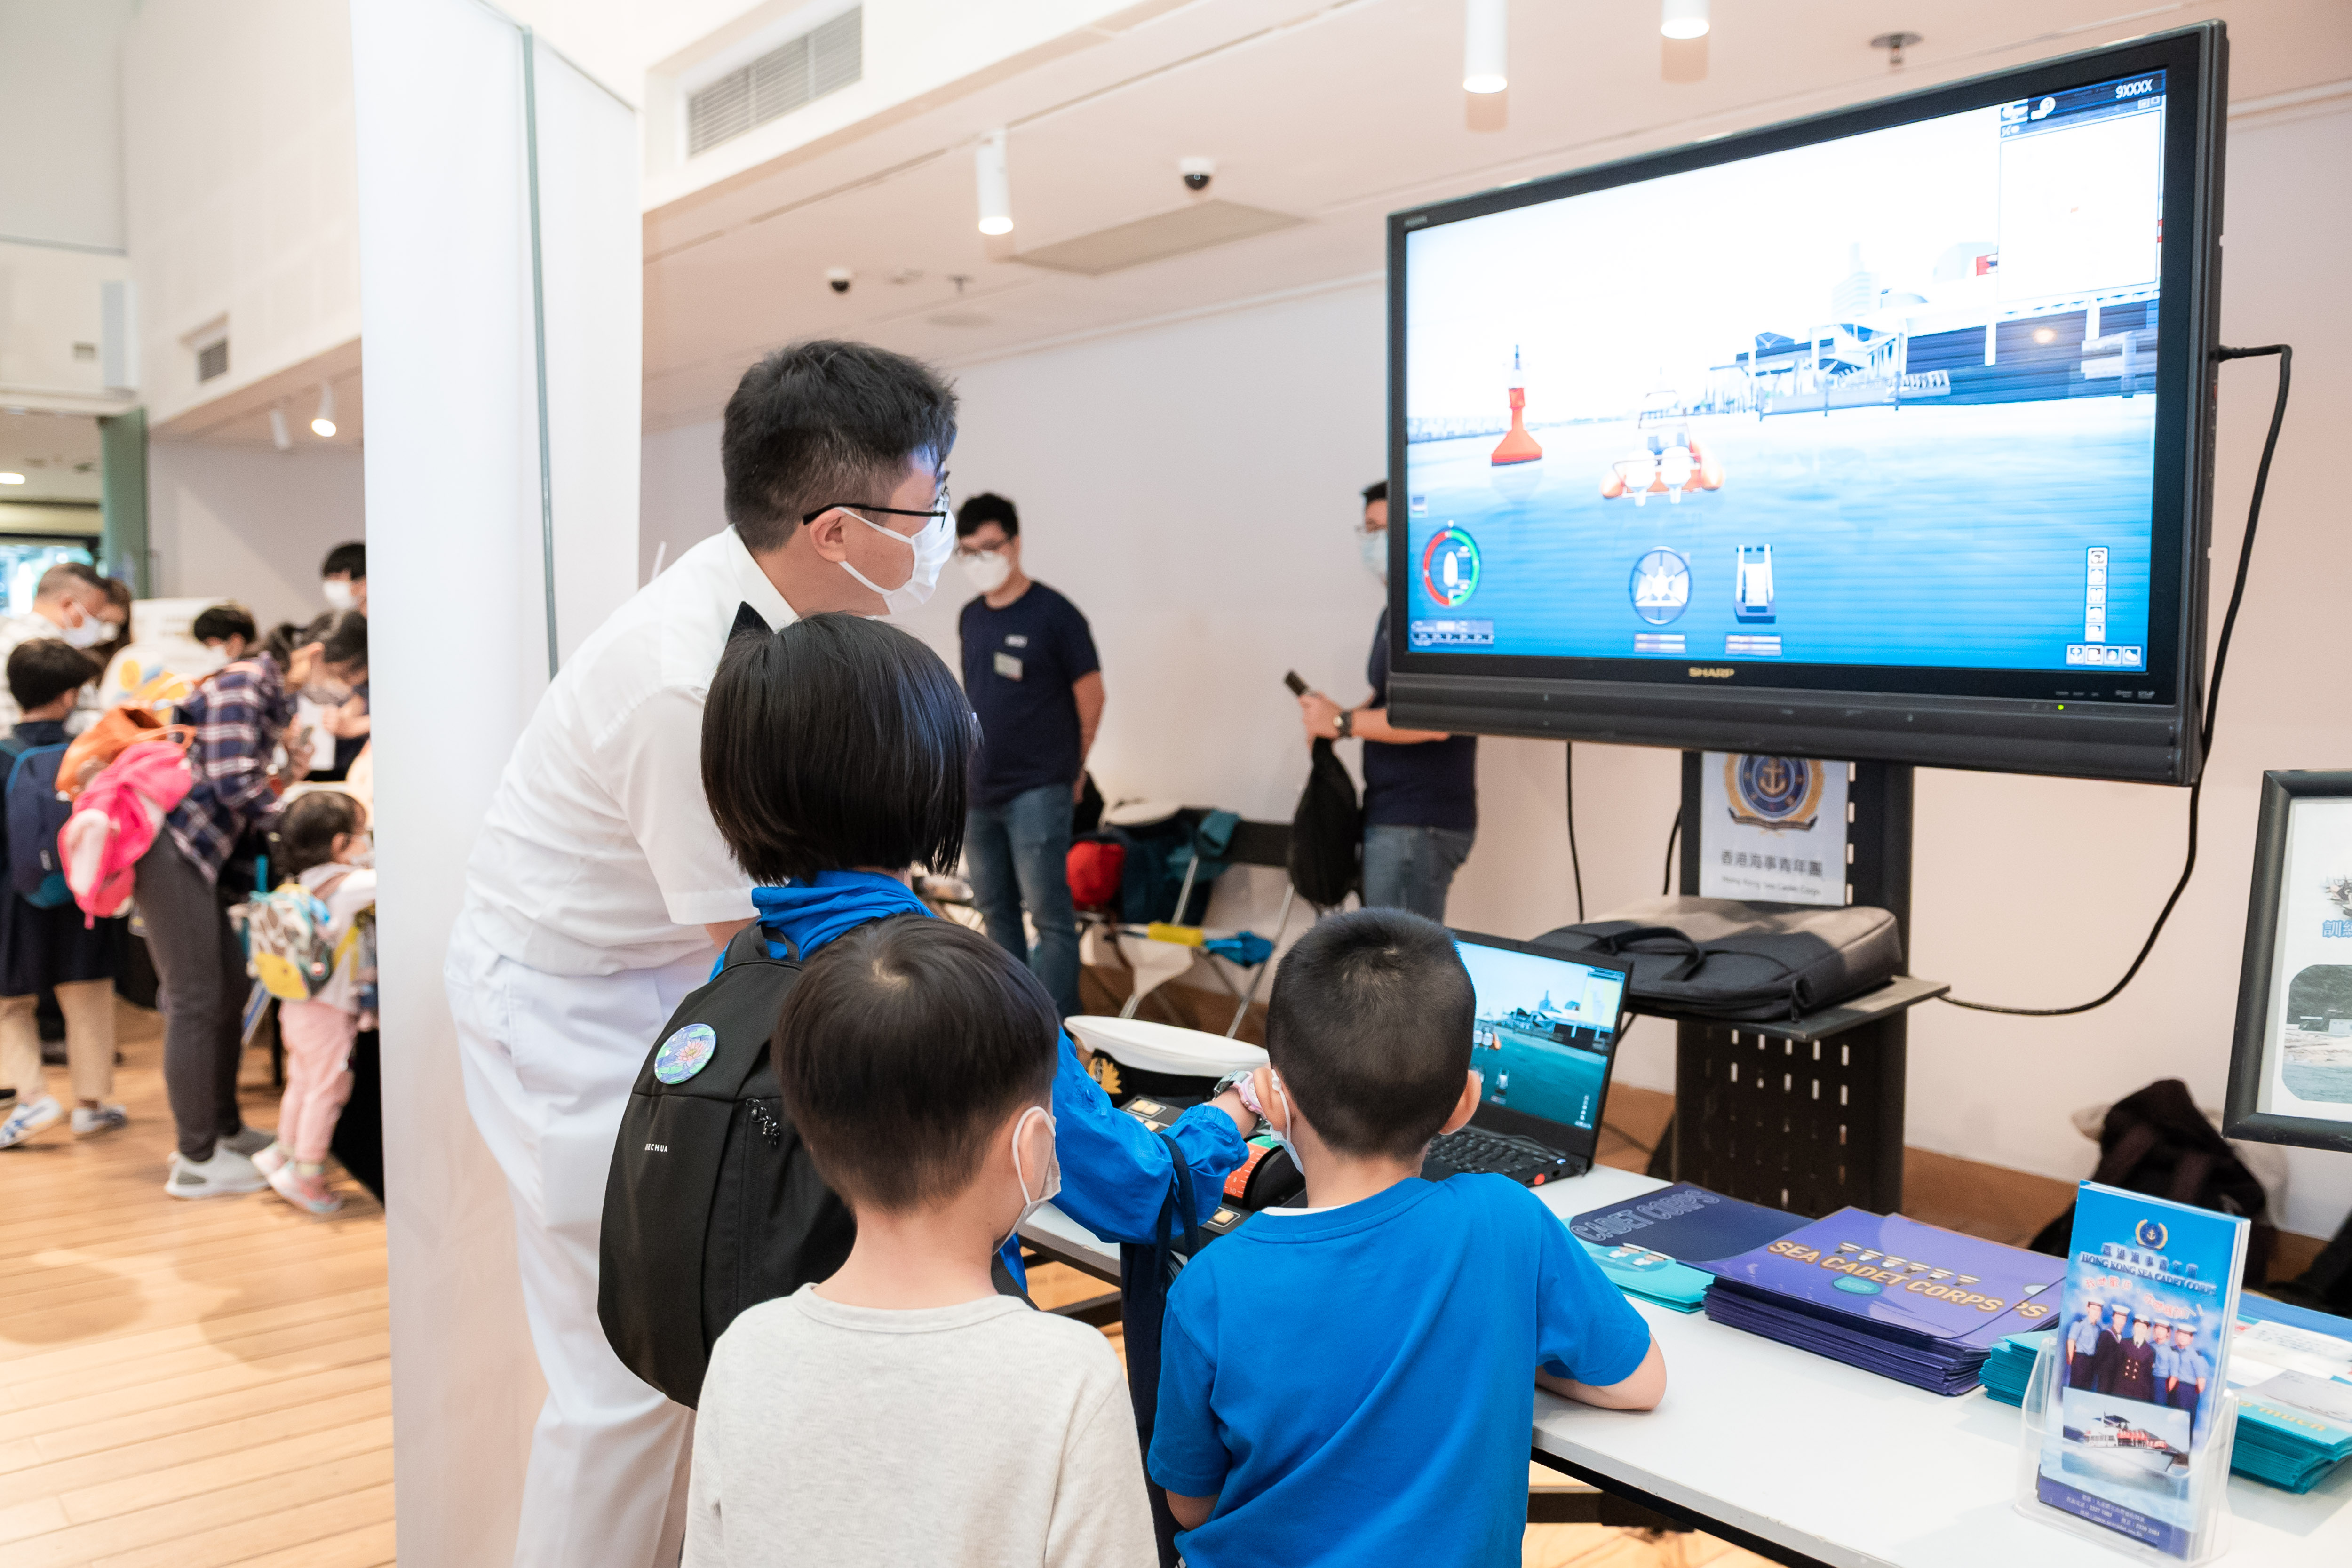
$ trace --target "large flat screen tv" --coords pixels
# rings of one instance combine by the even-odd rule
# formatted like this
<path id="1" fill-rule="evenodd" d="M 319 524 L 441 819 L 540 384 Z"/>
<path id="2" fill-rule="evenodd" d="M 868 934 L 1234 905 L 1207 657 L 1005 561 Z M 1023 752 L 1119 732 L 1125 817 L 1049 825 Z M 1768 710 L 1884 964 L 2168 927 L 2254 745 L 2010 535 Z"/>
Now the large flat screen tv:
<path id="1" fill-rule="evenodd" d="M 1909 95 L 1393 215 L 1389 221 L 1391 721 L 1410 727 L 2180 783 L 2198 773 L 2227 48 L 2218 22 Z"/>

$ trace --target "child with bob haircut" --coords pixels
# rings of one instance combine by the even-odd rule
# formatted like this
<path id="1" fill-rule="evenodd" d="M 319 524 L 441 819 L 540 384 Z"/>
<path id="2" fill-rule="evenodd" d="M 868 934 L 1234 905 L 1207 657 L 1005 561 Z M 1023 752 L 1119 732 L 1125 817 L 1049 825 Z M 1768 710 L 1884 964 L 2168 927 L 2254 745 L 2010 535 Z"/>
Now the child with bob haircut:
<path id="1" fill-rule="evenodd" d="M 952 871 L 961 850 L 977 726 L 961 688 L 939 657 L 917 638 L 883 623 L 837 613 L 803 618 L 771 633 L 748 610 L 739 620 L 709 690 L 701 742 L 701 776 L 715 823 L 731 853 L 754 881 L 751 897 L 772 954 L 807 960 L 852 929 L 897 915 L 929 913 L 907 882 L 910 866 Z M 1056 1154 L 1069 1180 L 1058 1205 L 1097 1235 L 1114 1241 L 1149 1243 L 1172 1191 L 1177 1168 L 1166 1141 L 1116 1108 L 1081 1063 L 1069 1036 L 1058 1030 L 1051 1101 Z M 1203 1214 L 1214 1211 L 1225 1175 L 1244 1158 L 1244 1131 L 1257 1121 L 1232 1089 L 1213 1102 L 1189 1110 L 1169 1130 Z M 1024 1281 L 1016 1238 L 1004 1237 L 1001 1253 L 1008 1286 Z"/>
<path id="2" fill-rule="evenodd" d="M 1117 1358 L 1098 1331 L 998 1292 L 991 1263 L 1020 1221 L 1059 1189 L 1051 1110 L 1060 1027 L 1055 1004 L 1023 963 L 977 933 L 950 922 L 901 915 L 859 926 L 827 944 L 791 990 L 772 1044 L 784 1106 L 822 1175 L 856 1215 L 854 1250 L 830 1279 L 744 1310 L 716 1342 L 696 1426 L 684 1568 L 767 1568 L 786 1563 L 1149 1568 L 1158 1562 L 1129 1405 Z"/>
<path id="3" fill-rule="evenodd" d="M 1444 928 L 1402 910 L 1368 908 L 1319 921 L 1285 956 L 1268 1005 L 1267 1066 L 1255 1075 L 1255 1099 L 1304 1170 L 1309 1207 L 1265 1210 L 1195 1258 L 1170 1291 L 1150 1476 L 1167 1489 L 1190 1567 L 1412 1563 L 1418 1568 L 1505 1568 L 1521 1562 L 1527 1451 L 1536 1385 L 1603 1408 L 1649 1409 L 1664 1395 L 1664 1363 L 1644 1322 L 1535 1194 L 1499 1174 L 1418 1180 L 1429 1141 L 1468 1121 L 1480 1100 L 1480 1076 L 1470 1068 L 1474 987 Z"/>

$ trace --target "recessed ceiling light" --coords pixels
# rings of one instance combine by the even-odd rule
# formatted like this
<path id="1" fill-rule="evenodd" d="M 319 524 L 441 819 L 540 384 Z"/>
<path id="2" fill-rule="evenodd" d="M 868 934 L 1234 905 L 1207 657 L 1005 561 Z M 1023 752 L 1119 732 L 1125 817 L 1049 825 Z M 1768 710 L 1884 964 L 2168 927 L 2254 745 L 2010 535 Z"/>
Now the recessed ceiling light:
<path id="1" fill-rule="evenodd" d="M 26 482 L 25 475 L 16 472 L 0 472 L 0 484 L 10 485 L 21 485 Z"/>

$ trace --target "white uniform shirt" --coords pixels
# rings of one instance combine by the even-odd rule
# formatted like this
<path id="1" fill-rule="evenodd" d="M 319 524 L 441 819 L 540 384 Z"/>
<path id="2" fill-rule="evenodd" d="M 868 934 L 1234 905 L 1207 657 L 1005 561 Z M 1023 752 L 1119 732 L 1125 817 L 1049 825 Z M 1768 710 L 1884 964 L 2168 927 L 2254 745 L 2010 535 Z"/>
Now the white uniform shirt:
<path id="1" fill-rule="evenodd" d="M 26 642 L 43 639 L 63 640 L 63 628 L 37 612 L 29 610 L 19 615 L 0 616 L 0 668 L 4 668 L 7 656 Z M 6 685 L 5 678 L 0 678 L 0 736 L 8 733 L 21 720 L 21 712 Z M 94 706 L 93 688 L 84 687 L 78 702 L 76 713 L 68 721 L 68 731 L 77 733 L 91 721 L 81 710 Z"/>
<path id="2" fill-rule="evenodd" d="M 469 862 L 467 908 L 474 931 L 503 956 L 546 973 L 584 975 L 665 966 L 709 948 L 705 924 L 751 918 L 750 882 L 718 834 L 700 780 L 700 735 L 707 692 L 740 605 L 748 604 L 773 628 L 796 617 L 730 526 L 695 546 L 614 614 L 566 663 L 544 695 L 508 763 Z"/>

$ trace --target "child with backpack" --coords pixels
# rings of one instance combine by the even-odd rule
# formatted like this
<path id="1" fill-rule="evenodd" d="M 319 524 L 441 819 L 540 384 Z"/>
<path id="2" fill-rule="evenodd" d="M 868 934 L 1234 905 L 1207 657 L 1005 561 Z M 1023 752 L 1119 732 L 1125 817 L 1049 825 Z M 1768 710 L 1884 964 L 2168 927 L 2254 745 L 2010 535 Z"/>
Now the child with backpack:
<path id="1" fill-rule="evenodd" d="M 89 656 L 58 638 L 41 638 L 19 644 L 5 658 L 5 680 L 23 719 L 0 743 L 0 814 L 5 814 L 6 886 L 0 889 L 0 1080 L 15 1088 L 17 1102 L 0 1126 L 0 1150 L 19 1144 L 66 1117 L 47 1086 L 37 1014 L 38 991 L 53 987 L 67 1022 L 67 1054 L 73 1100 L 70 1124 L 76 1137 L 119 1130 L 128 1121 L 122 1106 L 110 1102 L 115 1063 L 114 958 L 117 931 L 111 922 L 87 923 L 63 880 L 57 834 L 70 808 L 57 797 L 57 771 L 68 740 L 64 721 L 100 669 Z"/>
<path id="2" fill-rule="evenodd" d="M 717 1342 L 696 1426 L 684 1559 L 685 1568 L 761 1568 L 809 1561 L 855 1567 L 954 1563 L 969 1568 L 1150 1568 L 1158 1562 L 1128 1398 L 1116 1356 L 1100 1332 L 999 1292 L 991 1267 L 1001 1240 L 1058 1188 L 1054 1100 L 1060 1029 L 1055 1004 L 1023 963 L 979 933 L 949 921 L 902 915 L 853 929 L 815 955 L 785 1000 L 772 1046 L 784 1108 L 824 1178 L 856 1214 L 856 1240 L 845 1262 L 823 1280 L 745 1310 Z M 924 1433 L 920 1465 L 905 1462 L 908 1433 Z"/>
<path id="3" fill-rule="evenodd" d="M 278 999 L 278 1026 L 286 1054 L 286 1083 L 275 1142 L 252 1158 L 256 1168 L 286 1201 L 311 1215 L 331 1215 L 342 1203 L 324 1182 L 324 1163 L 341 1111 L 352 1090 L 349 1061 L 360 1024 L 359 954 L 362 920 L 373 918 L 377 873 L 365 858 L 364 819 L 356 800 L 336 791 L 302 794 L 285 808 L 278 833 L 288 881 L 249 907 L 247 921 L 252 970 Z"/>

